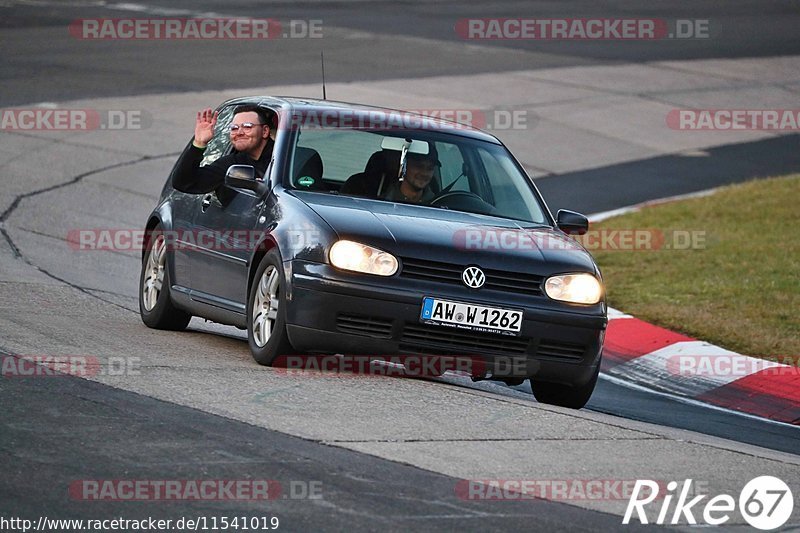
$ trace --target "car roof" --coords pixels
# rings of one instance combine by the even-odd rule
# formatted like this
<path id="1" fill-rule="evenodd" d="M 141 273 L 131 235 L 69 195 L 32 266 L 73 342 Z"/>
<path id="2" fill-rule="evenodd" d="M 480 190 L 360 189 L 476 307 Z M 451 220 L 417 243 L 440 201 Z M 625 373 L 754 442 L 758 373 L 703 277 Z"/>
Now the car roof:
<path id="1" fill-rule="evenodd" d="M 470 125 L 408 111 L 330 100 L 322 100 L 310 98 L 274 96 L 249 96 L 227 100 L 220 107 L 231 105 L 255 105 L 268 107 L 291 114 L 296 113 L 320 116 L 325 112 L 346 112 L 355 117 L 359 117 L 369 121 L 371 116 L 376 112 L 385 114 L 389 122 L 393 118 L 399 121 L 402 117 L 420 119 L 424 125 L 403 127 L 402 129 L 424 131 L 434 131 L 490 142 L 494 144 L 502 144 L 495 136 Z"/>

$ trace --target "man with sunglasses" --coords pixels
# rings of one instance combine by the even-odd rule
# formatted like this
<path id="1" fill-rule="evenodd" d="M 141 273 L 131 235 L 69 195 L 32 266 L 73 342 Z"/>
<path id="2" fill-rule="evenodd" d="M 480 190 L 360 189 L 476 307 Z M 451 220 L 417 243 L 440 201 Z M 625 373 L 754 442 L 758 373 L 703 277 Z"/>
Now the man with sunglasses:
<path id="1" fill-rule="evenodd" d="M 206 166 L 200 166 L 206 148 L 213 135 L 219 113 L 209 108 L 197 113 L 194 138 L 190 146 L 186 148 L 179 159 L 172 177 L 172 186 L 179 191 L 196 194 L 204 194 L 214 190 L 224 183 L 225 174 L 230 166 L 238 164 L 254 166 L 257 179 L 263 179 L 271 158 L 273 142 L 270 137 L 269 118 L 264 109 L 252 105 L 243 105 L 235 108 L 232 121 L 229 127 L 230 137 L 234 152 L 220 158 Z"/>

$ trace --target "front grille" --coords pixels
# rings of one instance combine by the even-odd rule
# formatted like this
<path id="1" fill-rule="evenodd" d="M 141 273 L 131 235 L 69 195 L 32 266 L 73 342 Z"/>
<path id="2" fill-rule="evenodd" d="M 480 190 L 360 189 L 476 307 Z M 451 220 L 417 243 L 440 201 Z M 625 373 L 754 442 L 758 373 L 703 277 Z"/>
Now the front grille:
<path id="1" fill-rule="evenodd" d="M 458 265 L 447 263 L 430 261 L 413 258 L 402 258 L 403 267 L 401 273 L 403 277 L 420 280 L 463 285 L 462 274 L 467 265 Z M 486 276 L 486 282 L 482 288 L 536 295 L 542 295 L 541 288 L 543 277 L 534 274 L 510 272 L 500 270 L 482 269 Z"/>
<path id="2" fill-rule="evenodd" d="M 582 345 L 569 344 L 547 339 L 542 339 L 539 343 L 536 353 L 536 357 L 574 361 L 581 361 L 587 348 Z"/>
<path id="3" fill-rule="evenodd" d="M 336 326 L 339 331 L 350 334 L 365 336 L 376 338 L 391 338 L 392 334 L 392 320 L 388 319 L 354 315 L 339 314 L 336 319 Z"/>
<path id="4" fill-rule="evenodd" d="M 406 324 L 402 331 L 401 346 L 402 350 L 420 350 L 420 346 L 429 347 L 424 349 L 425 353 L 448 354 L 457 354 L 461 351 L 472 352 L 501 352 L 505 354 L 525 354 L 530 340 L 523 337 L 514 337 L 501 335 L 460 331 L 456 331 L 450 328 L 410 324 Z"/>

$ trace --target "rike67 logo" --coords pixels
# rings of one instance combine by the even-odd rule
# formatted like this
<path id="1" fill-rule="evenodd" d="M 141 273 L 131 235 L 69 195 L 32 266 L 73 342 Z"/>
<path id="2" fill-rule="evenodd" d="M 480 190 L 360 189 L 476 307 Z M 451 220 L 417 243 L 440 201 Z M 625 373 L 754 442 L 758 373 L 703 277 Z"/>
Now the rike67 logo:
<path id="1" fill-rule="evenodd" d="M 669 482 L 666 487 L 666 494 L 659 494 L 660 484 L 650 480 L 637 480 L 627 506 L 622 523 L 629 524 L 634 516 L 642 524 L 650 524 L 646 507 L 657 499 L 661 501 L 657 517 L 653 523 L 661 525 L 665 524 L 676 525 L 682 522 L 693 526 L 698 523 L 697 518 L 701 518 L 704 524 L 718 526 L 728 522 L 738 507 L 738 511 L 749 525 L 760 530 L 772 530 L 782 526 L 790 518 L 794 505 L 793 495 L 788 485 L 778 478 L 771 476 L 760 476 L 749 481 L 742 489 L 737 500 L 732 495 L 720 494 L 712 497 L 704 502 L 708 495 L 701 494 L 689 499 L 693 479 L 686 479 L 681 486 L 675 481 Z M 655 508 L 650 508 L 651 516 Z M 673 509 L 672 501 L 676 499 Z"/>

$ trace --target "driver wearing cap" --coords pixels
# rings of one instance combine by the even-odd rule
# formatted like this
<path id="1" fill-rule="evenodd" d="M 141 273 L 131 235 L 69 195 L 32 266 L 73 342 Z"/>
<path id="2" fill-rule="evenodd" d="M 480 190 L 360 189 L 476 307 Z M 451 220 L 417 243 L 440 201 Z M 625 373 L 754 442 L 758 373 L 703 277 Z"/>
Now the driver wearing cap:
<path id="1" fill-rule="evenodd" d="M 441 166 L 434 146 L 431 142 L 428 155 L 410 152 L 406 153 L 406 175 L 392 184 L 385 193 L 384 199 L 391 201 L 417 203 L 429 203 L 436 196 L 429 186 L 437 166 Z"/>

